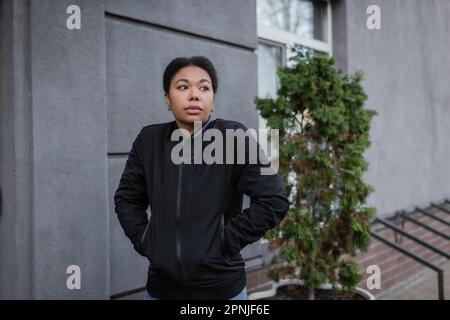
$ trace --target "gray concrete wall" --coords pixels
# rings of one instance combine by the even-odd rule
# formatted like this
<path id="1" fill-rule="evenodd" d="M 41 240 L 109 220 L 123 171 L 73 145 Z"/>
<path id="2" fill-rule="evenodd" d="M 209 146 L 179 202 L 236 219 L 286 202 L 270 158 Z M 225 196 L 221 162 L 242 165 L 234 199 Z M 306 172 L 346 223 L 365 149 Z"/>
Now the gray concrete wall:
<path id="1" fill-rule="evenodd" d="M 101 1 L 72 1 L 31 1 L 31 70 L 33 137 L 33 212 L 34 284 L 36 298 L 109 298 L 109 246 L 107 180 L 107 133 L 105 91 L 104 7 Z M 68 30 L 66 26 L 66 8 L 73 3 L 79 5 L 82 11 L 81 30 Z M 81 269 L 81 290 L 68 290 L 66 286 L 66 268 L 70 265 L 78 265 Z"/>
<path id="2" fill-rule="evenodd" d="M 32 246 L 31 233 L 33 220 L 31 215 L 32 199 L 31 132 L 31 112 L 29 96 L 30 84 L 27 75 L 29 66 L 26 62 L 29 54 L 28 38 L 27 9 L 23 2 L 8 0 L 1 0 L 0 6 L 0 152 L 0 299 L 5 298 L 16 299 L 31 298 L 33 293 L 32 282 Z"/>
<path id="3" fill-rule="evenodd" d="M 347 0 L 334 0 L 331 2 L 332 6 L 332 55 L 336 62 L 336 67 L 346 72 L 347 72 L 347 65 L 348 61 L 347 54 L 348 49 L 347 46 L 347 38 L 348 34 L 347 27 Z"/>
<path id="4" fill-rule="evenodd" d="M 450 73 L 449 50 L 449 39 L 450 1 L 444 0 L 345 0 L 333 1 L 335 25 L 333 33 L 334 53 L 340 67 L 349 72 L 361 69 L 365 75 L 364 86 L 369 97 L 366 107 L 378 110 L 381 115 L 374 119 L 371 133 L 372 147 L 365 153 L 370 167 L 366 176 L 367 182 L 375 187 L 376 192 L 369 197 L 370 204 L 377 207 L 381 216 L 390 215 L 396 210 L 426 205 L 431 201 L 439 201 L 450 197 L 450 172 L 448 163 L 450 158 L 450 134 L 449 77 Z M 381 8 L 381 30 L 370 30 L 366 28 L 366 8 L 373 3 Z"/>
<path id="5" fill-rule="evenodd" d="M 218 40 L 222 43 L 228 43 L 241 46 L 250 50 L 255 48 L 257 44 L 256 29 L 256 0 L 230 0 L 226 1 L 216 0 L 203 1 L 187 0 L 167 0 L 163 1 L 155 0 L 129 0 L 125 1 L 117 0 L 106 0 L 106 8 L 107 12 L 151 24 L 154 27 L 162 27 L 167 31 L 172 31 L 181 32 L 206 39 Z"/>
<path id="6" fill-rule="evenodd" d="M 66 25 L 66 9 L 73 1 L 54 1 L 2 1 L 2 27 L 2 80 L 8 80 L 1 83 L 2 147 L 1 160 L 2 166 L 1 187 L 2 191 L 1 242 L 2 261 L 0 272 L 2 298 L 109 298 L 109 248 L 107 172 L 107 132 L 106 119 L 104 49 L 104 8 L 102 2 L 75 1 L 82 9 L 82 30 L 67 30 Z M 70 264 L 81 267 L 81 290 L 68 290 L 66 269 Z"/>
<path id="7" fill-rule="evenodd" d="M 132 142 L 141 127 L 153 123 L 174 120 L 165 107 L 161 82 L 163 69 L 171 59 L 177 56 L 206 55 L 216 64 L 219 75 L 219 90 L 215 100 L 215 116 L 238 120 L 250 127 L 257 127 L 258 119 L 253 100 L 257 93 L 256 64 L 256 0 L 243 2 L 237 1 L 131 1 L 0 0 L 1 11 L 0 128 L 0 256 L 5 257 L 0 264 L 0 298 L 75 299 L 106 299 L 114 294 L 145 286 L 147 262 L 135 253 L 130 241 L 124 236 L 114 212 L 113 197 Z M 67 7 L 73 3 L 81 7 L 81 30 L 66 29 Z M 66 269 L 70 264 L 81 267 L 81 290 L 68 290 Z M 246 249 L 243 256 L 252 256 L 262 248 L 257 244 Z"/>

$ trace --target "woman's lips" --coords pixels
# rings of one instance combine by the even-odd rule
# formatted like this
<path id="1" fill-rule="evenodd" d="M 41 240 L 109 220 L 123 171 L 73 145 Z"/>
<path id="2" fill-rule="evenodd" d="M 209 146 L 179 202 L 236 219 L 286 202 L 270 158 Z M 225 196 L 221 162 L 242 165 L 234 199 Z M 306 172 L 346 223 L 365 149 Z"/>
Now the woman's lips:
<path id="1" fill-rule="evenodd" d="M 195 115 L 198 114 L 202 112 L 202 109 L 198 107 L 189 107 L 185 109 L 186 112 L 191 115 Z"/>

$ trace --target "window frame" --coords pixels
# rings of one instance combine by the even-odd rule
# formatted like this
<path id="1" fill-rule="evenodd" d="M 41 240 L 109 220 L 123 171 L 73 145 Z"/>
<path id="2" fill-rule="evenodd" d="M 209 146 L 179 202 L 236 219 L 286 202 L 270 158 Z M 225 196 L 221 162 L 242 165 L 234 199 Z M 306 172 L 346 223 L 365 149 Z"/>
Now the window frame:
<path id="1" fill-rule="evenodd" d="M 287 31 L 257 23 L 257 31 L 258 43 L 262 42 L 267 43 L 267 42 L 279 45 L 284 45 L 285 49 L 295 44 L 299 44 L 314 50 L 326 53 L 332 56 L 332 14 L 331 1 L 327 0 L 326 11 L 326 31 L 324 37 L 325 41 L 303 37 Z M 287 51 L 285 56 L 287 58 Z"/>
<path id="2" fill-rule="evenodd" d="M 271 27 L 257 23 L 257 28 L 258 46 L 261 42 L 263 44 L 281 47 L 282 53 L 282 57 L 281 66 L 286 66 L 289 56 L 288 48 L 296 44 L 299 44 L 308 48 L 325 53 L 332 56 L 332 12 L 331 1 L 327 0 L 326 11 L 326 32 L 324 36 L 325 41 L 303 37 L 275 27 Z M 259 129 L 267 129 L 266 121 L 258 113 L 258 125 Z M 258 94 L 260 98 L 262 97 Z M 325 23 L 324 19 L 323 23 Z"/>

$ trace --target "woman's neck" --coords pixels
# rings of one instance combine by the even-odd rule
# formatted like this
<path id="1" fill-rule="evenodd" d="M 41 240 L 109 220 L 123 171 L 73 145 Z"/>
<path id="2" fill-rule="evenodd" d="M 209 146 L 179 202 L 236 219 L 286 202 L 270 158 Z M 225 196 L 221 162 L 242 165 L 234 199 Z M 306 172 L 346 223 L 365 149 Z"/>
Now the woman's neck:
<path id="1" fill-rule="evenodd" d="M 187 130 L 188 131 L 190 135 L 192 135 L 194 131 L 194 124 L 192 123 L 193 124 L 188 124 L 181 122 L 177 120 L 176 121 L 178 128 Z"/>
<path id="2" fill-rule="evenodd" d="M 188 131 L 191 137 L 194 132 L 195 128 L 194 123 L 187 123 L 181 122 L 178 120 L 176 120 L 176 121 L 178 128 L 184 129 Z M 208 116 L 208 120 L 203 122 L 202 123 L 202 127 L 209 119 L 209 117 Z"/>

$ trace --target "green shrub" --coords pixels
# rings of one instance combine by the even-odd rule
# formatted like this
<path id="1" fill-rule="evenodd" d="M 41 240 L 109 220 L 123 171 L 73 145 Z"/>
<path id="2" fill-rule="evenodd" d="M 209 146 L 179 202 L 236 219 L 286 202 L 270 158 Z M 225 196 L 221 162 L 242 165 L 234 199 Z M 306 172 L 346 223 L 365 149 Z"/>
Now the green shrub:
<path id="1" fill-rule="evenodd" d="M 349 76 L 336 69 L 333 57 L 306 52 L 295 46 L 291 65 L 278 70 L 280 85 L 277 98 L 256 99 L 257 108 L 269 127 L 279 129 L 279 172 L 285 183 L 287 195 L 291 201 L 291 207 L 286 217 L 277 227 L 266 234 L 271 250 L 279 249 L 269 269 L 269 277 L 275 281 L 281 278 L 302 279 L 308 291 L 310 299 L 314 299 L 314 289 L 325 283 L 340 284 L 346 291 L 353 291 L 359 279 L 355 265 L 341 260 L 344 254 L 354 255 L 359 249 L 366 250 L 369 244 L 370 219 L 375 215 L 375 208 L 366 206 L 366 199 L 374 189 L 363 181 L 363 174 L 369 167 L 363 156 L 364 151 L 370 146 L 369 133 L 371 119 L 378 112 L 363 108 L 367 97 L 361 85 L 363 77 L 361 71 Z"/>

